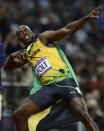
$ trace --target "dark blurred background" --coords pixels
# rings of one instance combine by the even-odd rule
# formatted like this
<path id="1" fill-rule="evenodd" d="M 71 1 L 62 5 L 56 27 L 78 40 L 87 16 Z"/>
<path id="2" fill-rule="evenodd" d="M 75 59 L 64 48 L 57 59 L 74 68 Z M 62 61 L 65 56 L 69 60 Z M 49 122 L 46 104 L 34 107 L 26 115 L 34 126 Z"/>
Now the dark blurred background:
<path id="1" fill-rule="evenodd" d="M 68 23 L 78 19 L 87 14 L 93 9 L 100 5 L 102 7 L 102 11 L 99 19 L 88 23 L 71 36 L 61 41 L 60 40 L 61 45 L 72 65 L 77 75 L 79 83 L 84 95 L 89 112 L 99 127 L 100 131 L 104 131 L 104 10 L 104 0 L 0 0 L 0 44 L 4 45 L 6 56 L 13 52 L 24 48 L 16 39 L 15 32 L 18 26 L 22 24 L 25 24 L 31 27 L 34 32 L 42 32 L 46 30 L 54 29 L 54 30 L 58 29 L 62 27 Z M 17 69 L 13 71 L 5 71 L 1 68 L 1 76 L 3 88 L 3 103 L 2 122 L 2 126 L 0 127 L 0 131 L 16 131 L 15 128 L 12 117 L 12 113 L 21 103 L 21 101 L 25 99 L 29 94 L 30 89 L 32 85 L 32 81 L 31 68 L 29 65 L 24 66 L 24 67 Z M 60 131 L 85 131 L 83 125 L 79 124 L 72 126 L 66 129 Z M 55 131 L 57 130 L 52 130 Z"/>

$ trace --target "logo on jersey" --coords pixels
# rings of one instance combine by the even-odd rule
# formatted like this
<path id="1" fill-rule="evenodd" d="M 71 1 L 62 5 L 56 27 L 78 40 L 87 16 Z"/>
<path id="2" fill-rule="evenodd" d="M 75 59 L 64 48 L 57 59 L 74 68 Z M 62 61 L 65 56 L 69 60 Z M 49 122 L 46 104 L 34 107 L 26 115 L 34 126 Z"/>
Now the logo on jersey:
<path id="1" fill-rule="evenodd" d="M 32 53 L 34 54 L 32 55 L 37 55 L 40 51 L 40 49 L 38 49 Z"/>
<path id="2" fill-rule="evenodd" d="M 45 57 L 42 57 L 37 63 L 35 66 L 35 70 L 39 77 L 40 76 L 41 76 L 45 73 L 50 69 L 52 68 L 52 67 L 49 62 Z"/>

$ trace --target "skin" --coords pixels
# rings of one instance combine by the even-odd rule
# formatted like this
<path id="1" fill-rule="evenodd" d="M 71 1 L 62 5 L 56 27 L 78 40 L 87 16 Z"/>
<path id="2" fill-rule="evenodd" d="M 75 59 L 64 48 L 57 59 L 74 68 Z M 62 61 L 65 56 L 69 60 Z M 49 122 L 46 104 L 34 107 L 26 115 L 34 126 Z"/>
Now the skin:
<path id="1" fill-rule="evenodd" d="M 60 40 L 66 37 L 67 36 L 71 35 L 73 33 L 81 27 L 87 22 L 93 19 L 95 19 L 99 17 L 100 9 L 101 8 L 97 8 L 94 10 L 86 16 L 74 22 L 68 24 L 64 27 L 56 31 L 50 30 L 51 31 L 46 31 L 41 34 L 40 35 L 40 39 L 42 42 L 49 41 L 53 41 Z M 22 104 L 13 114 L 16 125 L 17 131 L 29 131 L 28 126 L 28 125 L 27 121 L 30 116 L 31 115 L 35 113 L 40 112 L 40 110 L 39 106 L 31 101 L 32 100 L 27 99 L 27 101 L 23 103 Z M 90 116 L 87 111 L 85 103 L 83 98 L 79 97 L 74 97 L 76 98 L 71 99 L 68 104 L 68 107 L 72 109 L 73 112 L 72 113 L 78 117 L 80 122 L 81 121 L 84 124 L 87 130 L 88 131 L 99 131 L 95 123 Z M 25 50 L 23 50 L 13 53 L 9 56 L 8 57 L 5 62 L 4 67 L 5 70 L 12 69 L 14 69 L 22 66 L 27 63 L 28 63 L 24 56 L 25 54 Z M 20 26 L 19 27 L 16 34 L 19 41 L 23 42 L 23 43 L 26 47 L 30 44 L 31 38 L 33 34 L 33 33 L 29 27 L 24 25 Z"/>

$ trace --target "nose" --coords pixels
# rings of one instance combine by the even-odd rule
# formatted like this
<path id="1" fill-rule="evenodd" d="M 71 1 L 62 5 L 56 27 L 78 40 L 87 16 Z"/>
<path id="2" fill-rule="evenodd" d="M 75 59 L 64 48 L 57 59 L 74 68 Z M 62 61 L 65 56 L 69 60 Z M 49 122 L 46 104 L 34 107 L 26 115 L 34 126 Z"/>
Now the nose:
<path id="1" fill-rule="evenodd" d="M 25 32 L 21 32 L 20 37 L 24 37 L 25 36 Z"/>
<path id="2" fill-rule="evenodd" d="M 24 32 L 23 30 L 22 35 L 25 35 L 25 31 Z"/>

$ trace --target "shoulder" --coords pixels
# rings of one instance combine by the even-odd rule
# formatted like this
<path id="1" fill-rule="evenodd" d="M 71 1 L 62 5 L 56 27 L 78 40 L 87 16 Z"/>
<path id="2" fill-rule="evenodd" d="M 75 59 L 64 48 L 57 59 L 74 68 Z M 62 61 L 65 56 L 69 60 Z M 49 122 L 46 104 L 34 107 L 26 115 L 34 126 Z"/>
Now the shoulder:
<path id="1" fill-rule="evenodd" d="M 48 31 L 44 31 L 44 32 L 39 35 L 41 36 L 39 36 L 41 40 L 45 40 L 49 39 L 52 34 L 54 34 L 55 31 L 53 30 L 46 30 Z"/>
<path id="2" fill-rule="evenodd" d="M 54 30 L 47 30 L 49 31 L 45 31 L 39 35 L 39 38 L 41 42 L 50 47 L 51 46 L 52 48 L 54 41 L 50 38 L 54 32 Z"/>

